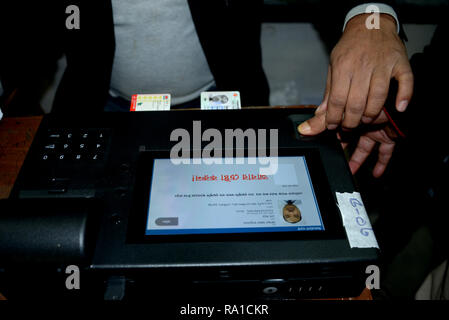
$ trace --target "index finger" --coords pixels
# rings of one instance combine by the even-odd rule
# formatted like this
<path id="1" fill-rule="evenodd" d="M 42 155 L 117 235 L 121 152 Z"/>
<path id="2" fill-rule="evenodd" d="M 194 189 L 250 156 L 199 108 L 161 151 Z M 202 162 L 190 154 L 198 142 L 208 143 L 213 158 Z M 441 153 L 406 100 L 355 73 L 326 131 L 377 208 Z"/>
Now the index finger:
<path id="1" fill-rule="evenodd" d="M 350 74 L 346 72 L 340 67 L 338 68 L 333 68 L 331 75 L 331 85 L 329 93 L 328 106 L 326 117 L 326 122 L 328 130 L 333 130 L 337 128 L 342 121 L 344 110 L 347 102 L 351 80 Z"/>

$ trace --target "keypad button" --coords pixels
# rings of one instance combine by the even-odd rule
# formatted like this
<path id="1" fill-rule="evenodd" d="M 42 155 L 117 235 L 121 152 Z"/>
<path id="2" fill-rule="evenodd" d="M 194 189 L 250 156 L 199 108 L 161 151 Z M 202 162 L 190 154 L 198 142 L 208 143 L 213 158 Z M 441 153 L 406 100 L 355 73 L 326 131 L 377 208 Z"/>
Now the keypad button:
<path id="1" fill-rule="evenodd" d="M 104 145 L 101 143 L 94 143 L 90 146 L 92 147 L 92 151 L 95 153 L 102 152 L 104 149 Z"/>
<path id="2" fill-rule="evenodd" d="M 82 131 L 80 134 L 81 141 L 82 140 L 87 140 L 89 137 L 89 133 L 86 131 Z"/>
<path id="3" fill-rule="evenodd" d="M 59 133 L 49 133 L 48 138 L 53 139 L 59 139 L 61 138 L 61 134 Z"/>
<path id="4" fill-rule="evenodd" d="M 48 151 L 55 150 L 56 148 L 56 144 L 52 143 L 54 144 L 46 144 L 44 147 L 45 150 Z"/>
<path id="5" fill-rule="evenodd" d="M 99 161 L 103 159 L 103 154 L 101 153 L 95 153 L 91 155 L 90 158 L 91 161 Z"/>
<path id="6" fill-rule="evenodd" d="M 107 134 L 103 131 L 101 131 L 96 134 L 95 139 L 98 142 L 104 142 L 106 140 L 107 136 Z"/>
<path id="7" fill-rule="evenodd" d="M 40 151 L 39 157 L 41 161 L 45 161 L 56 168 L 62 167 L 73 164 L 82 165 L 90 163 L 98 163 L 103 160 L 106 148 L 106 144 L 109 137 L 108 129 L 76 128 L 53 128 L 48 130 L 45 141 Z"/>
<path id="8" fill-rule="evenodd" d="M 63 143 L 59 146 L 59 150 L 64 153 L 68 153 L 71 152 L 72 148 L 71 149 L 71 144 L 67 143 Z"/>
<path id="9" fill-rule="evenodd" d="M 47 153 L 43 153 L 42 155 L 41 153 L 40 160 L 47 162 L 51 160 L 52 159 L 52 155 Z"/>

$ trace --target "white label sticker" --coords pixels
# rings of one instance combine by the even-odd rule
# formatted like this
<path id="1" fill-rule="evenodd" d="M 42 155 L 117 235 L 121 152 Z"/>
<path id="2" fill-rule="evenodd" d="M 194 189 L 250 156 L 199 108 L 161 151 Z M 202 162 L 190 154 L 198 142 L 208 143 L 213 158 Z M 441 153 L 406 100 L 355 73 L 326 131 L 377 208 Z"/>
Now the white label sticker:
<path id="1" fill-rule="evenodd" d="M 343 222 L 351 248 L 379 248 L 375 235 L 361 198 L 360 193 L 356 192 L 352 193 L 342 193 L 336 192 L 337 202 L 342 216 Z"/>

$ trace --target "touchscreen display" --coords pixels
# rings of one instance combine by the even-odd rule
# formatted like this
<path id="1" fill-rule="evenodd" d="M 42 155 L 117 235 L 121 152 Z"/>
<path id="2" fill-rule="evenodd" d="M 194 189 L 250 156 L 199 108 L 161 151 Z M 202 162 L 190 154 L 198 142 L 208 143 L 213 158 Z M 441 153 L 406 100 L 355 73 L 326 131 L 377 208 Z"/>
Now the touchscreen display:
<path id="1" fill-rule="evenodd" d="M 146 235 L 209 234 L 265 232 L 283 232 L 316 231 L 325 230 L 306 161 L 305 156 L 286 156 L 277 158 L 277 169 L 275 174 L 269 175 L 260 174 L 260 165 L 258 161 L 251 163 L 247 157 L 243 164 L 174 164 L 168 159 L 154 159 L 147 216 Z"/>

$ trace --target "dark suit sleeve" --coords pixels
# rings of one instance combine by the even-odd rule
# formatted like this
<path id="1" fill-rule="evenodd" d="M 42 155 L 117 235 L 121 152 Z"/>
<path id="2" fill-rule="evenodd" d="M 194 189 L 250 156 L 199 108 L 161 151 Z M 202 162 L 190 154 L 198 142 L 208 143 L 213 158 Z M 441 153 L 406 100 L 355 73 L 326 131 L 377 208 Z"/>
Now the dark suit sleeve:
<path id="1" fill-rule="evenodd" d="M 114 31 L 111 2 L 107 0 L 90 1 L 84 0 L 62 0 L 58 1 L 36 1 L 28 3 L 25 8 L 23 2 L 3 1 L 8 3 L 8 7 L 1 3 L 0 16 L 2 49 L 9 48 L 0 52 L 0 75 L 2 83 L 7 92 L 17 88 L 20 96 L 26 98 L 16 106 L 23 107 L 32 104 L 39 104 L 43 92 L 53 80 L 57 65 L 57 59 L 65 55 L 67 62 L 67 66 L 55 96 L 52 112 L 66 113 L 71 112 L 102 112 L 108 92 L 114 52 Z M 66 20 L 70 15 L 65 11 L 69 5 L 75 5 L 79 8 L 80 16 L 80 29 L 71 29 L 66 27 Z"/>
<path id="2" fill-rule="evenodd" d="M 108 95 L 115 48 L 115 42 L 112 6 L 110 1 L 104 0 L 87 1 L 79 0 L 66 1 L 66 5 L 73 4 L 79 6 L 80 16 L 80 26 L 78 30 L 65 28 L 63 23 L 62 34 L 60 39 L 63 43 L 67 61 L 67 67 L 55 96 L 52 112 L 63 113 L 99 113 L 103 111 Z M 64 19 L 68 15 L 64 14 Z"/>
<path id="3" fill-rule="evenodd" d="M 389 97 L 390 103 L 385 105 L 392 111 L 393 119 L 406 135 L 396 149 L 392 161 L 394 174 L 390 180 L 395 181 L 398 186 L 393 193 L 397 202 L 397 191 L 402 193 L 404 203 L 412 200 L 413 205 L 412 210 L 419 212 L 418 206 L 423 206 L 425 214 L 417 215 L 417 221 L 423 221 L 430 226 L 435 243 L 443 244 L 447 242 L 447 226 L 449 222 L 447 211 L 449 207 L 449 149 L 447 124 L 449 117 L 449 104 L 447 99 L 449 66 L 446 45 L 449 33 L 447 21 L 443 21 L 438 25 L 431 42 L 422 53 L 414 54 L 411 60 L 412 69 L 414 74 L 414 91 L 412 99 L 406 111 L 402 113 L 394 111 L 394 97 Z M 401 204 L 401 209 L 407 219 L 414 219 L 409 217 L 409 213 Z M 441 16 L 447 17 L 447 13 Z"/>
<path id="4" fill-rule="evenodd" d="M 53 78 L 57 65 L 57 61 L 63 52 L 57 39 L 58 21 L 50 18 L 58 11 L 65 9 L 51 2 L 28 2 L 25 8 L 23 2 L 3 1 L 0 5 L 0 40 L 1 44 L 0 61 L 0 77 L 6 96 L 16 90 L 15 97 L 7 111 L 11 115 L 26 113 L 25 109 L 29 110 L 31 106 L 38 106 L 43 93 Z"/>
<path id="5" fill-rule="evenodd" d="M 425 49 L 424 52 L 413 55 L 411 60 L 411 64 L 414 75 L 414 93 L 411 101 L 406 111 L 402 113 L 395 111 L 395 95 L 397 83 L 393 80 L 391 92 L 385 106 L 398 127 L 409 139 L 418 140 L 424 137 L 432 137 L 432 139 L 439 139 L 447 135 L 446 125 L 449 114 L 449 109 L 447 101 L 447 77 L 449 73 L 449 62 L 447 58 L 447 51 L 445 43 L 449 35 L 448 23 L 445 20 L 438 25 L 431 42 Z"/>

